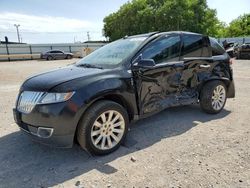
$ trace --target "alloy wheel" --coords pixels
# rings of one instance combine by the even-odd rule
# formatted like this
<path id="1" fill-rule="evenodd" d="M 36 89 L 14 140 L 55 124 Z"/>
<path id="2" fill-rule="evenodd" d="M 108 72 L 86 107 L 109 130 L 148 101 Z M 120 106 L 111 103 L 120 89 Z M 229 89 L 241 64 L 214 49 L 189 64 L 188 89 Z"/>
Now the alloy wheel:
<path id="1" fill-rule="evenodd" d="M 106 150 L 114 148 L 121 140 L 125 132 L 125 121 L 122 115 L 118 112 L 114 110 L 109 110 L 104 112 L 95 120 L 95 121 L 92 127 L 91 132 L 91 140 L 93 145 L 97 148 L 102 150 Z"/>
<path id="2" fill-rule="evenodd" d="M 215 111 L 216 110 L 221 110 L 221 108 L 223 108 L 226 98 L 226 93 L 225 88 L 221 85 L 217 85 L 219 86 L 216 86 L 213 92 L 212 99 L 212 105 Z"/>

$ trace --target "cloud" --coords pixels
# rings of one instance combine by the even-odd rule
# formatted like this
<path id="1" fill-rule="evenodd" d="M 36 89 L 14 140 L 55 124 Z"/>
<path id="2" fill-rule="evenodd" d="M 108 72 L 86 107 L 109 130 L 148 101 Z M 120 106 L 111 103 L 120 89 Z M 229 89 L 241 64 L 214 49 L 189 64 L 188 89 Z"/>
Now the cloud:
<path id="1" fill-rule="evenodd" d="M 93 23 L 85 20 L 73 19 L 62 17 L 42 16 L 38 16 L 22 14 L 9 12 L 5 12 L 1 13 L 0 11 L 0 29 L 5 32 L 10 31 L 15 31 L 14 24 L 21 24 L 20 29 L 24 32 L 40 32 L 38 33 L 45 32 L 77 32 L 90 31 L 101 32 L 102 27 L 102 23 Z"/>
<path id="2" fill-rule="evenodd" d="M 16 29 L 13 24 L 21 24 L 19 29 L 22 42 L 29 43 L 65 43 L 77 41 L 81 41 L 82 42 L 88 40 L 87 31 L 89 31 L 91 40 L 102 40 L 106 39 L 102 35 L 102 31 L 103 23 L 94 22 L 86 21 L 88 20 L 72 19 L 63 17 L 41 16 L 30 15 L 10 12 L 0 12 L 0 40 L 4 40 L 4 36 L 8 37 L 10 41 L 17 41 Z"/>

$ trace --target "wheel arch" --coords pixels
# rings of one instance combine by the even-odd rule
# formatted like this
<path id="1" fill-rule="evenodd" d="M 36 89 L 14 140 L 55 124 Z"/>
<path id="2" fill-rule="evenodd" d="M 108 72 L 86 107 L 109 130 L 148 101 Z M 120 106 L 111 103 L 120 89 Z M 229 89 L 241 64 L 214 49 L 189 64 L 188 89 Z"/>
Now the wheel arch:
<path id="1" fill-rule="evenodd" d="M 95 101 L 96 102 L 100 100 L 109 100 L 115 102 L 119 104 L 126 110 L 128 114 L 129 120 L 130 122 L 133 118 L 134 112 L 133 108 L 129 105 L 129 103 L 122 95 L 116 94 L 108 94 Z"/>
<path id="2" fill-rule="evenodd" d="M 228 92 L 230 85 L 231 81 L 232 82 L 229 78 L 223 77 L 214 77 L 210 78 L 206 80 L 203 81 L 198 88 L 199 97 L 200 99 L 200 94 L 204 86 L 209 82 L 217 80 L 220 81 L 222 81 L 225 85 Z"/>
<path id="3" fill-rule="evenodd" d="M 125 98 L 121 95 L 113 93 L 107 93 L 107 94 L 97 97 L 93 99 L 84 106 L 81 113 L 76 125 L 75 132 L 74 140 L 76 141 L 76 135 L 79 124 L 86 113 L 87 110 L 93 105 L 97 102 L 104 100 L 107 100 L 112 101 L 119 104 L 124 108 L 127 113 L 129 118 L 129 122 L 131 122 L 133 120 L 134 116 L 134 111 L 132 107 L 129 104 Z"/>

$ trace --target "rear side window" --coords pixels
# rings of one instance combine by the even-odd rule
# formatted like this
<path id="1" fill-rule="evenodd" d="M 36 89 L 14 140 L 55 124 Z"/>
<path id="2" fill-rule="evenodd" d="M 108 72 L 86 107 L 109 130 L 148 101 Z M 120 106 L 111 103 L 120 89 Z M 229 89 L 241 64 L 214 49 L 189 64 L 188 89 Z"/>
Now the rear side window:
<path id="1" fill-rule="evenodd" d="M 183 42 L 183 43 L 181 55 L 183 57 L 198 57 L 202 56 L 202 49 L 204 45 L 203 35 L 197 35 L 185 34 L 182 36 Z"/>
<path id="2" fill-rule="evenodd" d="M 224 48 L 215 40 L 217 39 L 209 38 L 210 39 L 210 43 L 212 50 L 212 56 L 214 56 L 223 55 L 225 52 Z"/>
<path id="3" fill-rule="evenodd" d="M 164 62 L 177 61 L 179 60 L 180 50 L 180 46 L 181 42 L 180 37 L 179 35 L 170 36 L 166 35 L 165 37 L 158 40 L 149 45 L 142 53 L 142 58 L 145 59 L 154 59 L 155 63 L 158 64 Z"/>
<path id="4" fill-rule="evenodd" d="M 51 51 L 48 53 L 62 53 L 62 51 L 61 51 L 53 50 L 55 51 Z"/>

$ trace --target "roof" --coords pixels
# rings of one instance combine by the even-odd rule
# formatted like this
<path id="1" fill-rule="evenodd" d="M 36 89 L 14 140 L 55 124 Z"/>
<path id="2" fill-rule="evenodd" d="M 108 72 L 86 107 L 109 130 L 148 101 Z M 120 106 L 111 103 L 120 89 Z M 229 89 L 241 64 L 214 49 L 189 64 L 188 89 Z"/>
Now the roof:
<path id="1" fill-rule="evenodd" d="M 186 34 L 199 35 L 203 35 L 201 34 L 192 32 L 182 31 L 170 31 L 164 32 L 154 31 L 156 32 L 152 32 L 143 34 L 134 35 L 130 36 L 126 36 L 123 38 L 128 38 L 143 37 L 150 37 L 154 35 L 158 35 L 173 34 Z"/>
<path id="2" fill-rule="evenodd" d="M 186 34 L 199 35 L 203 35 L 199 33 L 190 32 L 186 31 L 168 31 L 166 32 L 162 32 L 158 34 Z"/>
<path id="3" fill-rule="evenodd" d="M 129 38 L 142 37 L 149 37 L 158 33 L 160 32 L 157 31 L 155 32 L 153 32 L 141 34 L 129 36 L 125 36 L 124 38 Z"/>

